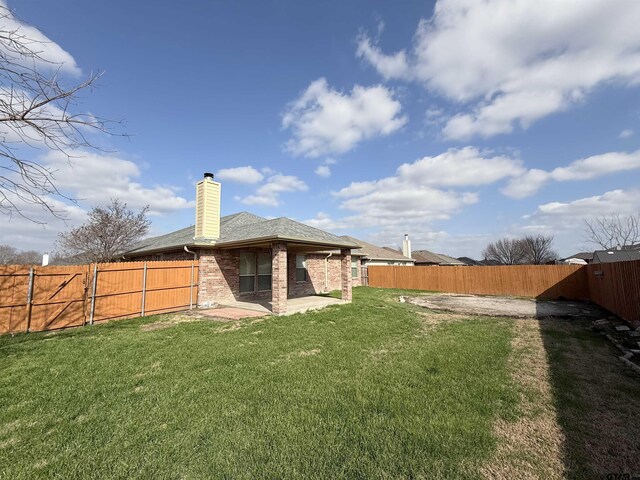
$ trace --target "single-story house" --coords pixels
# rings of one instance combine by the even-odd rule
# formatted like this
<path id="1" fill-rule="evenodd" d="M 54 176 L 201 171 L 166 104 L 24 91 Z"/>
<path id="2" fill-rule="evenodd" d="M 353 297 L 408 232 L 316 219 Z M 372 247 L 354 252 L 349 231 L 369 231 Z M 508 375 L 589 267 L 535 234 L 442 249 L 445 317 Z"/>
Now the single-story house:
<path id="1" fill-rule="evenodd" d="M 612 250 L 605 250 L 597 251 L 593 252 L 593 259 L 591 263 L 595 264 L 602 263 L 611 263 L 616 262 L 629 261 L 640 260 L 640 250 L 618 250 L 614 249 Z"/>
<path id="2" fill-rule="evenodd" d="M 467 264 L 455 258 L 443 254 L 439 254 L 426 250 L 416 250 L 412 252 L 412 257 L 415 261 L 415 266 L 467 266 Z"/>
<path id="3" fill-rule="evenodd" d="M 468 266 L 497 266 L 501 264 L 494 260 L 482 259 L 484 260 L 476 260 L 469 257 L 459 257 L 456 259 L 462 262 Z"/>
<path id="4" fill-rule="evenodd" d="M 590 252 L 579 252 L 566 258 L 562 259 L 563 262 L 577 264 L 582 263 L 578 260 L 583 260 L 586 265 L 592 262 L 594 257 L 594 251 Z"/>
<path id="5" fill-rule="evenodd" d="M 343 300 L 352 301 L 352 285 L 358 284 L 358 278 L 352 278 L 353 267 L 359 271 L 359 256 L 351 257 L 351 251 L 360 247 L 357 243 L 285 217 L 268 219 L 246 212 L 220 217 L 221 185 L 213 180 L 213 174 L 205 173 L 203 179 L 196 184 L 196 217 L 194 225 L 163 235 L 142 240 L 125 254 L 125 260 L 174 260 L 199 259 L 199 271 L 198 306 L 205 307 L 227 302 L 271 299 L 271 309 L 274 314 L 284 314 L 287 310 L 287 298 L 310 295 L 333 290 L 341 290 Z M 328 255 L 321 252 L 335 249 L 337 254 Z"/>
<path id="6" fill-rule="evenodd" d="M 401 253 L 388 247 L 379 247 L 370 243 L 348 236 L 341 236 L 346 240 L 354 244 L 360 245 L 360 248 L 353 250 L 351 255 L 360 256 L 362 266 L 377 265 L 388 265 L 413 266 L 415 262 L 414 259 L 406 257 Z"/>

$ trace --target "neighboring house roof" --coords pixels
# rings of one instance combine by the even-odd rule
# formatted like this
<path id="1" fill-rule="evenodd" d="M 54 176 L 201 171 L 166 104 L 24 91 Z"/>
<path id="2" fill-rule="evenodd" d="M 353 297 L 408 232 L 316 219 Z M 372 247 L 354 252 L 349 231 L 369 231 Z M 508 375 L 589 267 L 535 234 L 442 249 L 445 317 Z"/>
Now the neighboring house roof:
<path id="1" fill-rule="evenodd" d="M 478 261 L 473 259 L 469 257 L 458 257 L 458 260 L 470 266 L 481 266 L 483 265 L 481 261 Z"/>
<path id="2" fill-rule="evenodd" d="M 418 264 L 421 263 L 425 263 L 441 265 L 462 266 L 466 265 L 465 263 L 457 259 L 443 254 L 439 254 L 426 250 L 416 250 L 412 252 L 412 256 Z"/>
<path id="3" fill-rule="evenodd" d="M 581 259 L 586 261 L 590 261 L 593 260 L 594 256 L 594 252 L 590 252 L 579 252 L 573 255 L 569 256 L 562 260 L 566 260 L 572 258 Z"/>
<path id="4" fill-rule="evenodd" d="M 195 225 L 171 233 L 142 240 L 126 253 L 128 255 L 163 251 L 181 248 L 185 246 L 192 247 L 225 247 L 247 245 L 272 240 L 282 240 L 348 248 L 356 248 L 360 245 L 351 243 L 343 238 L 287 218 L 266 219 L 247 212 L 242 212 L 220 218 L 220 238 L 210 242 L 194 241 Z"/>
<path id="5" fill-rule="evenodd" d="M 624 250 L 604 250 L 600 251 L 595 251 L 593 257 L 592 263 L 611 263 L 616 262 L 627 261 L 640 260 L 640 251 Z"/>
<path id="6" fill-rule="evenodd" d="M 361 247 L 352 251 L 352 255 L 358 255 L 373 260 L 413 263 L 413 259 L 406 257 L 401 253 L 386 247 L 380 247 L 349 236 L 342 236 L 342 238 L 351 243 L 359 245 Z"/>

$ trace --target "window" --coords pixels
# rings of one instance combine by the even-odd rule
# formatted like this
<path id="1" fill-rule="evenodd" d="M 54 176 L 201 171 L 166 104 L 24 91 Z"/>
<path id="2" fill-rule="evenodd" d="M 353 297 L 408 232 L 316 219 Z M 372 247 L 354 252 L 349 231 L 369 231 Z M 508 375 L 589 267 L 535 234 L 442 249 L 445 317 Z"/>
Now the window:
<path id="1" fill-rule="evenodd" d="M 257 254 L 253 253 L 240 253 L 240 293 L 250 293 L 256 291 L 256 285 L 258 291 L 264 291 L 271 290 L 272 274 L 272 261 L 271 254 L 266 252 Z"/>
<path id="2" fill-rule="evenodd" d="M 306 257 L 307 256 L 298 254 L 296 257 L 296 282 L 302 282 L 307 281 Z"/>
<path id="3" fill-rule="evenodd" d="M 272 286 L 272 258 L 271 253 L 258 253 L 258 290 L 260 291 L 271 290 Z"/>
<path id="4" fill-rule="evenodd" d="M 255 292 L 256 263 L 256 257 L 254 253 L 240 253 L 240 293 Z"/>
<path id="5" fill-rule="evenodd" d="M 353 259 L 352 257 L 351 264 L 352 278 L 357 278 L 358 276 L 358 263 L 357 259 Z"/>

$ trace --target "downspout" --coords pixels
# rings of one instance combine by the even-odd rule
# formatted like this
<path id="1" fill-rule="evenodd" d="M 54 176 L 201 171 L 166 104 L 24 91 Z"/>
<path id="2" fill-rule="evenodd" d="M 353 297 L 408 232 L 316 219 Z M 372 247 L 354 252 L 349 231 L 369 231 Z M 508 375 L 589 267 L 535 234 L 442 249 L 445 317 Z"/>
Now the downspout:
<path id="1" fill-rule="evenodd" d="M 328 260 L 333 254 L 334 253 L 329 253 L 327 257 L 325 259 L 325 292 L 328 292 Z"/>
<path id="2" fill-rule="evenodd" d="M 190 310 L 193 309 L 193 296 L 194 274 L 194 270 L 195 262 L 197 255 L 197 253 L 189 250 L 187 246 L 185 244 L 184 249 L 184 251 L 193 255 L 193 258 L 191 268 L 190 289 Z"/>

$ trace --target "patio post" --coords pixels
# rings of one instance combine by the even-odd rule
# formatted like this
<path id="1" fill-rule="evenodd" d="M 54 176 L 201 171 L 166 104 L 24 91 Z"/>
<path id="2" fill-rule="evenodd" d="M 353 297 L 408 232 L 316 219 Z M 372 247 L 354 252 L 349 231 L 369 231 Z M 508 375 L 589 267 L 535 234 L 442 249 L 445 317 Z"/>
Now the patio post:
<path id="1" fill-rule="evenodd" d="M 342 300 L 350 302 L 352 301 L 352 284 L 351 261 L 351 249 L 341 249 L 341 278 Z"/>
<path id="2" fill-rule="evenodd" d="M 287 309 L 288 274 L 287 263 L 287 244 L 284 242 L 274 242 L 272 245 L 272 313 L 278 315 L 286 313 Z"/>

